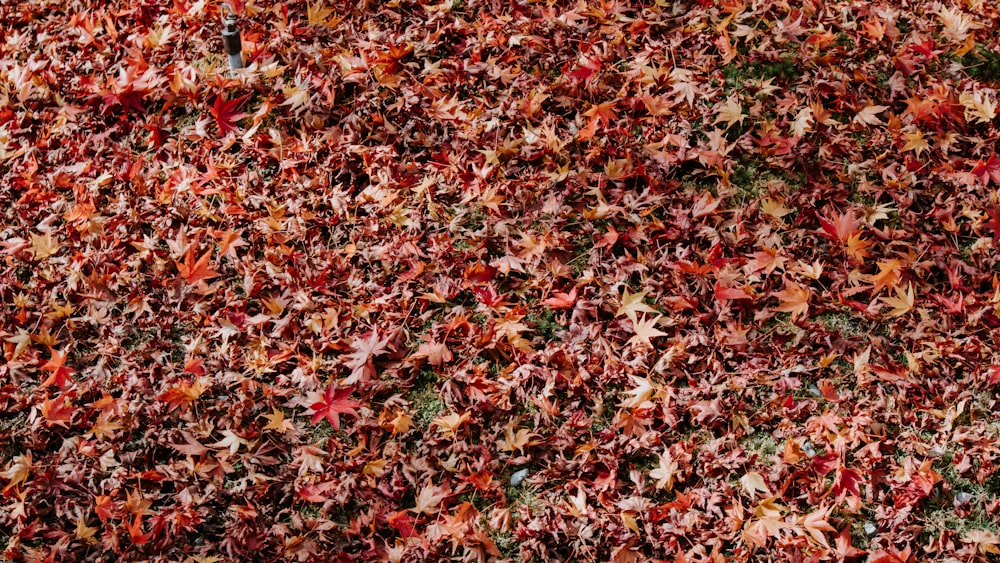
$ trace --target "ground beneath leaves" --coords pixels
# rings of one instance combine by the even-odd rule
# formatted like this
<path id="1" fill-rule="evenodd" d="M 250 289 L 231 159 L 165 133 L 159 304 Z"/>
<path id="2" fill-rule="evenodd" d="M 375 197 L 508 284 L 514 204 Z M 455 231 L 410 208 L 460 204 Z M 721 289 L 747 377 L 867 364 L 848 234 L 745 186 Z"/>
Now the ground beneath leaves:
<path id="1" fill-rule="evenodd" d="M 360 2 L 236 2 L 248 69 L 231 73 L 224 67 L 218 2 L 52 2 L 0 4 L 0 342 L 0 545 L 7 560 L 104 561 L 771 561 L 986 561 L 1000 553 L 1000 420 L 997 416 L 1000 224 L 997 87 L 1000 82 L 1000 14 L 991 2 L 709 2 L 510 2 L 475 0 Z"/>

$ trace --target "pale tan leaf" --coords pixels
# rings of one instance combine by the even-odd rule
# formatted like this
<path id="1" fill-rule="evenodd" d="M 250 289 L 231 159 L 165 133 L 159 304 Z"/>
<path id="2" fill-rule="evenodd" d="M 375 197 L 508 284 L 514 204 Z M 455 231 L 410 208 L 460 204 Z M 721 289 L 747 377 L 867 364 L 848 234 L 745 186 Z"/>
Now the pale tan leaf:
<path id="1" fill-rule="evenodd" d="M 743 114 L 743 108 L 736 96 L 732 96 L 723 104 L 718 105 L 717 117 L 715 123 L 727 123 L 727 128 L 737 123 L 742 124 L 747 116 Z"/>
<path id="2" fill-rule="evenodd" d="M 646 377 L 639 377 L 631 374 L 630 378 L 636 386 L 626 392 L 631 397 L 620 405 L 627 408 L 635 408 L 651 398 L 656 390 L 656 388 L 650 380 Z"/>
<path id="3" fill-rule="evenodd" d="M 643 347 L 653 347 L 649 339 L 660 336 L 668 335 L 654 327 L 662 319 L 662 315 L 658 315 L 654 318 L 640 320 L 634 323 L 635 335 L 626 343 L 630 346 L 635 345 L 639 345 Z"/>
<path id="4" fill-rule="evenodd" d="M 959 100 L 965 109 L 965 120 L 988 124 L 997 116 L 998 104 L 995 96 L 987 94 L 982 91 L 976 91 L 971 93 L 966 92 L 959 95 Z"/>
<path id="5" fill-rule="evenodd" d="M 786 207 L 780 200 L 776 200 L 769 198 L 765 198 L 759 202 L 759 208 L 762 212 L 775 218 L 780 219 L 794 211 Z"/>
<path id="6" fill-rule="evenodd" d="M 434 514 L 437 508 L 440 504 L 448 495 L 447 491 L 434 485 L 429 485 L 421 490 L 416 500 L 416 505 L 412 510 L 418 514 Z"/>
<path id="7" fill-rule="evenodd" d="M 825 536 L 825 532 L 831 532 L 836 533 L 837 530 L 827 521 L 829 513 L 829 508 L 820 508 L 820 509 L 806 515 L 801 518 L 800 523 L 813 540 L 818 544 L 826 548 L 830 547 Z"/>
<path id="8" fill-rule="evenodd" d="M 748 472 L 739 479 L 740 483 L 744 490 L 750 497 L 754 497 L 757 491 L 769 496 L 771 493 L 762 475 L 756 472 Z"/>
<path id="9" fill-rule="evenodd" d="M 679 466 L 672 458 L 668 450 L 659 456 L 659 466 L 651 471 L 649 475 L 652 478 L 657 480 L 656 488 L 670 491 L 673 487 Z"/>
<path id="10" fill-rule="evenodd" d="M 888 106 L 876 105 L 872 105 L 864 108 L 855 115 L 854 122 L 863 125 L 880 125 L 884 123 L 878 118 L 878 114 L 888 109 Z"/>

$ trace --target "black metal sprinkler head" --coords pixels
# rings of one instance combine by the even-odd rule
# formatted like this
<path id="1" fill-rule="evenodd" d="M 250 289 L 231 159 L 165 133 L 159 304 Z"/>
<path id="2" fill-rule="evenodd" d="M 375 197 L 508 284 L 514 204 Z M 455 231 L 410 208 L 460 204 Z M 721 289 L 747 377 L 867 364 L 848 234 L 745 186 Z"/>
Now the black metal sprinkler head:
<path id="1" fill-rule="evenodd" d="M 243 68 L 242 50 L 240 32 L 237 26 L 237 17 L 230 4 L 225 3 L 221 4 L 228 13 L 224 14 L 223 19 L 223 41 L 228 59 L 230 69 L 233 70 Z"/>

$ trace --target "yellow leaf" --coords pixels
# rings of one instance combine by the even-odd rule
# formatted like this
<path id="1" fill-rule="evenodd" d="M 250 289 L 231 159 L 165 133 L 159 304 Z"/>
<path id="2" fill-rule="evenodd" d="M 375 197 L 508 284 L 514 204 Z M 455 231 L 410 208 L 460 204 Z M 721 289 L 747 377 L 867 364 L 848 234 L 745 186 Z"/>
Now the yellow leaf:
<path id="1" fill-rule="evenodd" d="M 83 541 L 86 543 L 93 545 L 98 543 L 94 536 L 98 529 L 99 528 L 87 526 L 84 519 L 81 515 L 77 520 L 76 533 L 76 539 Z"/>
<path id="2" fill-rule="evenodd" d="M 634 515 L 626 511 L 619 513 L 625 526 L 633 532 L 639 535 L 640 530 L 636 519 Z"/>
<path id="3" fill-rule="evenodd" d="M 385 472 L 384 468 L 388 462 L 384 459 L 378 459 L 366 463 L 362 471 L 364 475 L 368 476 L 381 477 Z"/>
<path id="4" fill-rule="evenodd" d="M 456 413 L 453 413 L 449 415 L 437 417 L 433 422 L 434 425 L 438 426 L 442 433 L 447 436 L 454 436 L 459 428 L 470 418 L 470 414 L 467 412 L 460 415 Z"/>
<path id="5" fill-rule="evenodd" d="M 89 431 L 91 433 L 98 439 L 109 438 L 114 438 L 115 436 L 114 431 L 124 428 L 121 424 L 111 421 L 110 418 L 113 414 L 105 412 L 100 415 L 97 420 Z"/>
<path id="6" fill-rule="evenodd" d="M 616 313 L 616 317 L 624 315 L 635 324 L 637 321 L 637 313 L 642 312 L 654 313 L 658 312 L 643 301 L 647 293 L 646 291 L 633 294 L 630 293 L 628 287 L 625 287 L 621 299 L 621 304 Z"/>
<path id="7" fill-rule="evenodd" d="M 51 233 L 46 233 L 43 235 L 32 234 L 32 248 L 35 258 L 39 260 L 42 260 L 54 254 L 58 251 L 59 247 L 58 243 L 52 237 Z"/>
<path id="8" fill-rule="evenodd" d="M 743 109 L 737 97 L 733 96 L 728 99 L 725 103 L 718 106 L 717 118 L 715 123 L 727 123 L 727 128 L 738 122 L 742 124 L 747 116 L 743 114 Z"/>
<path id="9" fill-rule="evenodd" d="M 900 287 L 893 287 L 896 297 L 882 297 L 881 300 L 887 305 L 894 308 L 885 314 L 892 317 L 899 317 L 909 312 L 913 307 L 915 298 L 913 284 L 908 284 L 905 291 Z"/>
<path id="10" fill-rule="evenodd" d="M 399 413 L 391 422 L 393 435 L 401 435 L 407 433 L 413 425 L 413 419 L 408 413 Z"/>
<path id="11" fill-rule="evenodd" d="M 770 198 L 765 198 L 760 202 L 759 207 L 762 212 L 775 218 L 780 219 L 789 214 L 792 213 L 792 210 L 784 206 L 782 202 L 774 200 Z"/>
<path id="12" fill-rule="evenodd" d="M 919 158 L 923 151 L 929 149 L 929 144 L 924 137 L 923 133 L 918 130 L 914 133 L 904 133 L 903 136 L 906 141 L 902 151 L 914 151 Z"/>
<path id="13" fill-rule="evenodd" d="M 285 415 L 284 412 L 274 407 L 272 413 L 264 416 L 269 421 L 267 425 L 264 426 L 263 430 L 273 430 L 283 434 L 293 430 L 296 428 L 293 422 L 285 419 Z"/>
<path id="14" fill-rule="evenodd" d="M 520 429 L 515 433 L 511 427 L 505 429 L 506 438 L 496 442 L 502 451 L 509 452 L 517 450 L 523 455 L 523 449 L 528 446 L 533 444 L 531 439 L 536 435 L 528 429 Z"/>
<path id="15" fill-rule="evenodd" d="M 341 18 L 335 18 L 334 22 L 329 21 L 330 17 L 333 12 L 333 8 L 328 7 L 321 3 L 318 2 L 307 7 L 307 13 L 308 23 L 314 25 L 325 25 L 329 26 L 336 25 Z"/>
<path id="16" fill-rule="evenodd" d="M 25 482 L 32 468 L 33 461 L 30 453 L 25 454 L 14 457 L 12 465 L 7 470 L 0 474 L 0 476 L 10 481 L 3 490 L 5 493 L 14 487 L 19 483 Z"/>

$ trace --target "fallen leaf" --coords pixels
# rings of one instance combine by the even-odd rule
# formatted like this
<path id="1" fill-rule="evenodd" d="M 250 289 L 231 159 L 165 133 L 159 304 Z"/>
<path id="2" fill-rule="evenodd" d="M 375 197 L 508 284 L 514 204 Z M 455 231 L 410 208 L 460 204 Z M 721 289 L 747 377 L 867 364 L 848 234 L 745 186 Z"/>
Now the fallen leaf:
<path id="1" fill-rule="evenodd" d="M 627 345 L 631 346 L 636 345 L 642 347 L 652 347 L 650 339 L 661 336 L 667 336 L 667 334 L 654 327 L 662 318 L 661 314 L 655 317 L 647 319 L 645 318 L 633 324 L 635 335 L 628 341 Z"/>
<path id="2" fill-rule="evenodd" d="M 332 382 L 324 392 L 321 399 L 310 406 L 312 412 L 312 425 L 324 419 L 328 420 L 335 429 L 340 430 L 339 414 L 346 414 L 357 416 L 356 408 L 362 407 L 362 403 L 346 398 L 355 390 L 351 387 L 338 389 Z"/>

